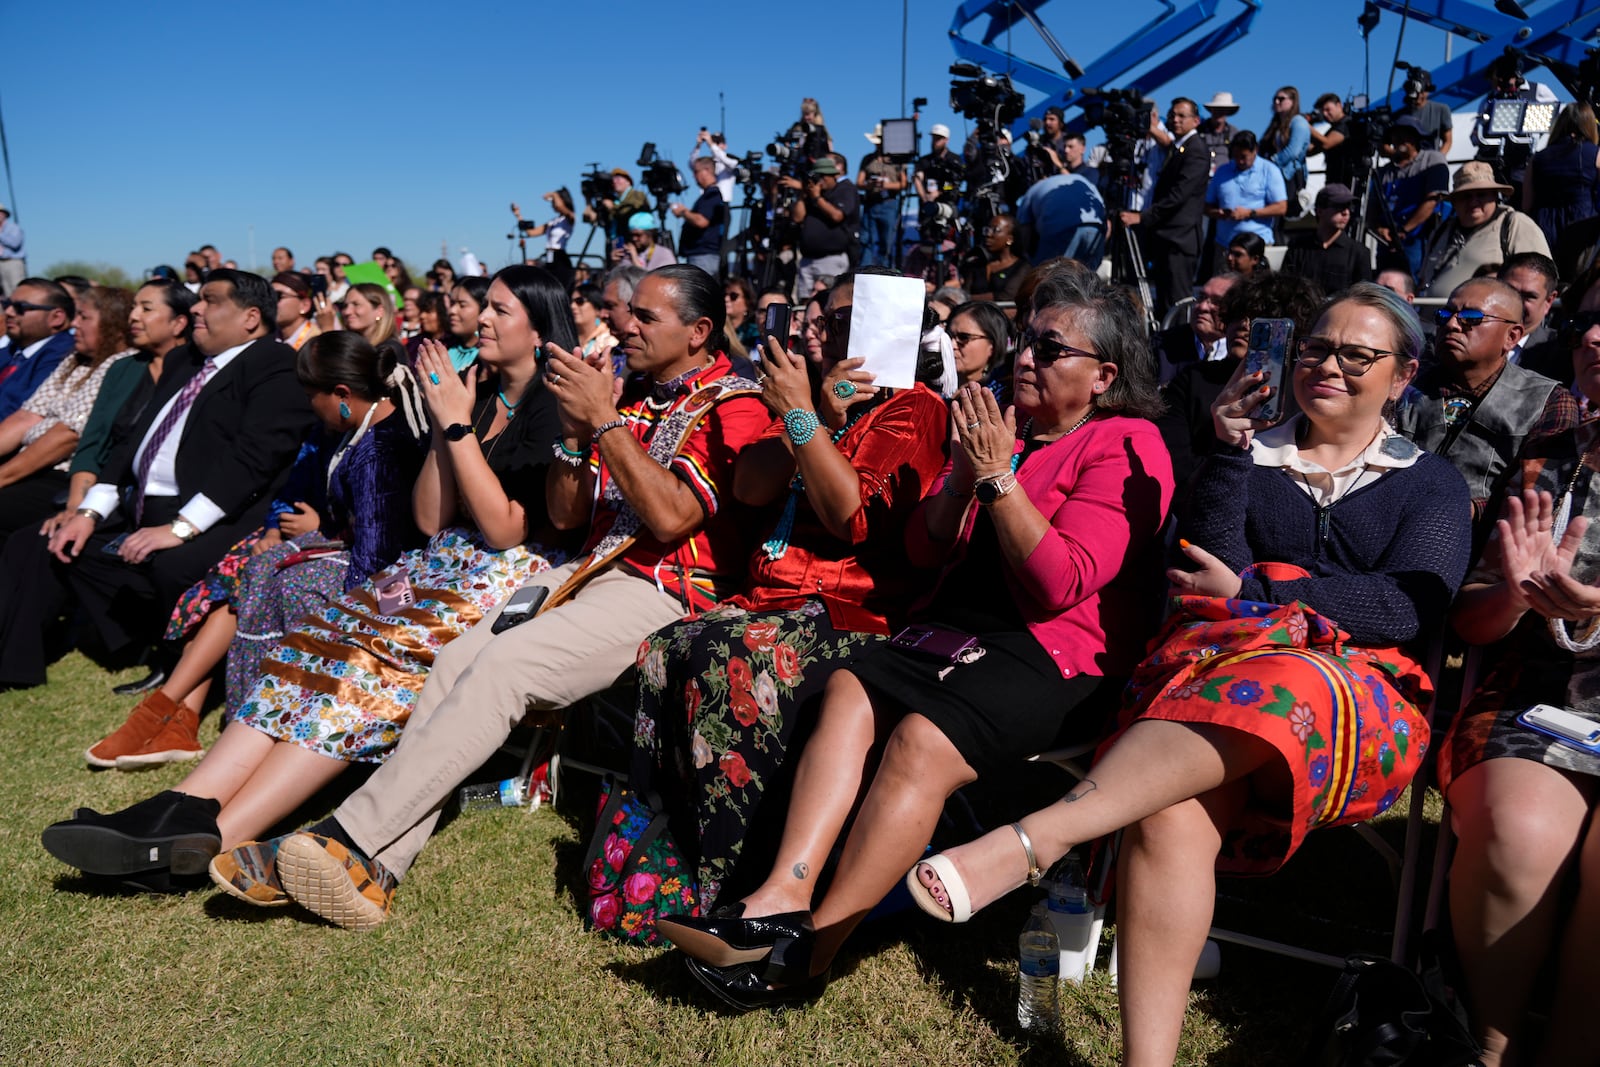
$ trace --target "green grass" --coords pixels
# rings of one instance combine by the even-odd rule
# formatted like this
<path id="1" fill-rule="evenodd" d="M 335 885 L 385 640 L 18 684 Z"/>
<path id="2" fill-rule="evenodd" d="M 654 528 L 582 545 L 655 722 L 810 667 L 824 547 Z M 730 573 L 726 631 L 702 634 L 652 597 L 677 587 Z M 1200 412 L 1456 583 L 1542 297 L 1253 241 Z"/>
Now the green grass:
<path id="1" fill-rule="evenodd" d="M 211 890 L 170 897 L 100 894 L 41 850 L 38 832 L 80 804 L 112 811 L 181 780 L 181 766 L 134 774 L 88 772 L 80 751 L 120 722 L 129 705 L 107 691 L 114 678 L 75 654 L 54 667 L 48 688 L 0 696 L 0 973 L 6 986 L 0 1020 L 0 1063 L 463 1064 L 838 1063 L 1113 1064 L 1119 1051 L 1116 998 L 1104 965 L 1085 987 L 1067 992 L 1065 1037 L 1029 1042 L 1014 1027 L 1016 940 L 1029 900 L 1020 892 L 957 931 L 909 916 L 865 928 L 840 961 L 825 999 L 805 1010 L 731 1017 L 716 1013 L 670 952 L 632 949 L 584 932 L 576 896 L 583 845 L 576 823 L 553 811 L 471 813 L 443 829 L 406 879 L 390 922 L 365 936 L 331 928 L 294 909 L 257 910 Z M 1225 947 L 1222 976 L 1192 994 L 1180 1063 L 1243 1064 L 1289 1062 L 1334 977 L 1328 970 Z M 1314 931 L 1336 953 L 1380 943 L 1387 919 L 1382 868 L 1340 831 L 1281 875 L 1261 883 L 1227 883 L 1226 906 L 1254 916 L 1253 929 L 1299 927 L 1299 910 L 1341 923 Z M 210 715 L 202 739 L 217 729 Z"/>

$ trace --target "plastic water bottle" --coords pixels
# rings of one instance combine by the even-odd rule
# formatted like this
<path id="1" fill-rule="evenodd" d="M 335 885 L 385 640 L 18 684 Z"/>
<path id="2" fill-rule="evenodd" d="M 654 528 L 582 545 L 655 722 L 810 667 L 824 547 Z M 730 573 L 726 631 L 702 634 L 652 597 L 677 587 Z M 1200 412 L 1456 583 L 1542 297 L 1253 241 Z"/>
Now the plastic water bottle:
<path id="1" fill-rule="evenodd" d="M 466 785 L 459 792 L 459 805 L 462 811 L 485 808 L 519 807 L 526 801 L 528 794 L 528 781 L 521 778 L 509 778 L 502 781 Z"/>
<path id="2" fill-rule="evenodd" d="M 1092 969 L 1098 946 L 1095 925 L 1094 909 L 1088 900 L 1085 877 L 1081 863 L 1075 854 L 1069 854 L 1057 879 L 1049 883 L 1047 910 L 1059 942 L 1059 972 L 1061 980 L 1080 985 Z"/>
<path id="3" fill-rule="evenodd" d="M 1019 938 L 1019 989 L 1017 1015 L 1019 1026 L 1028 1033 L 1048 1033 L 1059 1027 L 1059 977 L 1060 957 L 1059 942 L 1050 922 L 1045 904 L 1041 902 L 1033 907 Z"/>

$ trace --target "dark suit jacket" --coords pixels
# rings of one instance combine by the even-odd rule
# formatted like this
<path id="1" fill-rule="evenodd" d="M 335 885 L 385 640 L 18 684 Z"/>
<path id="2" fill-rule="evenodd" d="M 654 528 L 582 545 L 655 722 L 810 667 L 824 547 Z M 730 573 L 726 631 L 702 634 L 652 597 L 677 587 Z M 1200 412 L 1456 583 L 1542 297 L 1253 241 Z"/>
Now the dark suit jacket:
<path id="1" fill-rule="evenodd" d="M 73 352 L 76 344 L 75 336 L 69 331 L 62 331 L 50 336 L 28 361 L 0 380 L 0 420 L 20 409 L 54 371 L 66 356 Z M 6 361 L 0 361 L 0 366 L 6 365 Z"/>
<path id="2" fill-rule="evenodd" d="M 1574 372 L 1571 347 L 1562 343 L 1553 331 L 1545 324 L 1541 324 L 1529 335 L 1518 360 L 1520 366 L 1565 385 L 1571 385 L 1575 376 Z"/>
<path id="3" fill-rule="evenodd" d="M 184 423 L 175 463 L 179 505 L 201 492 L 225 513 L 221 526 L 257 525 L 276 488 L 282 483 L 299 447 L 316 420 L 295 375 L 295 351 L 277 340 L 258 339 L 208 380 Z M 168 354 L 156 392 L 127 436 L 117 444 L 101 473 L 99 479 L 131 490 L 134 478 L 133 462 L 139 447 L 164 405 L 199 371 L 205 355 L 188 346 Z"/>
<path id="4" fill-rule="evenodd" d="M 1200 250 L 1205 194 L 1210 175 L 1210 151 L 1197 135 L 1189 138 L 1182 147 L 1167 149 L 1162 169 L 1156 180 L 1142 221 L 1153 236 L 1183 246 L 1197 256 Z"/>

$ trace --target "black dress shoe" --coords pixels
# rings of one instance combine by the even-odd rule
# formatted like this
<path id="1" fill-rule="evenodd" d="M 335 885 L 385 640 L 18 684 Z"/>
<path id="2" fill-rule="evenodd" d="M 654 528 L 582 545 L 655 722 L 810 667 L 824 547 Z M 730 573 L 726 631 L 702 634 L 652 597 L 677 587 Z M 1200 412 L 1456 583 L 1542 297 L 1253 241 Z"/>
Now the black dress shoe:
<path id="1" fill-rule="evenodd" d="M 169 673 L 164 669 L 160 668 L 152 668 L 146 676 L 137 680 L 112 687 L 112 691 L 115 695 L 125 697 L 143 694 L 156 689 L 165 683 Z"/>
<path id="2" fill-rule="evenodd" d="M 660 933 L 691 957 L 715 967 L 724 968 L 763 961 L 776 952 L 780 958 L 792 955 L 791 947 L 802 940 L 808 947 L 815 933 L 809 912 L 800 911 L 746 919 L 742 917 L 743 903 L 720 908 L 707 917 L 676 916 L 658 919 L 656 925 Z"/>
<path id="3" fill-rule="evenodd" d="M 166 791 L 121 811 L 105 815 L 90 813 L 47 827 L 40 839 L 47 851 L 69 865 L 90 874 L 121 877 L 153 871 L 168 871 L 176 876 L 205 874 L 211 859 L 220 851 L 220 831 L 215 820 L 221 808 L 215 800 Z"/>
<path id="4" fill-rule="evenodd" d="M 686 956 L 685 963 L 690 974 L 725 1006 L 740 1014 L 754 1010 L 808 1002 L 822 996 L 829 981 L 829 971 L 789 984 L 773 985 L 759 964 L 743 964 L 728 968 L 715 967 Z"/>

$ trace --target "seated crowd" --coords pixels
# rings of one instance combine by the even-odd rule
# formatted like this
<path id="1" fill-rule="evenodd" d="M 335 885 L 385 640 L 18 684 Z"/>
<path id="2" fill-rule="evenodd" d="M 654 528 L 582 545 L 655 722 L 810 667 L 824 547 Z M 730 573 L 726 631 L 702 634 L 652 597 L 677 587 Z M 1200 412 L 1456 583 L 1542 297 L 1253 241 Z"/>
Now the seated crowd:
<path id="1" fill-rule="evenodd" d="M 1279 272 L 1264 261 L 1272 229 L 1234 201 L 1261 153 L 1305 153 L 1297 95 L 1264 141 L 1233 135 L 1206 198 L 1221 225 L 1189 320 L 1151 335 L 1141 298 L 1072 259 L 1018 256 L 1010 220 L 992 227 L 987 290 L 928 293 L 911 388 L 885 388 L 849 347 L 865 280 L 899 273 L 884 265 L 805 275 L 789 337 L 761 336 L 753 322 L 775 296 L 688 262 L 657 266 L 643 245 L 593 281 L 533 263 L 462 278 L 441 261 L 420 290 L 391 256 L 393 284 L 313 285 L 286 254 L 274 277 L 198 264 L 195 287 L 158 277 L 133 292 L 26 278 L 7 299 L 0 410 L 0 685 L 35 687 L 74 637 L 110 659 L 149 651 L 159 668 L 123 723 L 86 747 L 87 763 L 110 771 L 199 759 L 178 786 L 109 815 L 86 808 L 42 831 L 48 852 L 103 883 L 182 893 L 210 881 L 249 905 L 302 908 L 353 931 L 382 925 L 455 792 L 525 722 L 576 714 L 624 677 L 637 682 L 629 789 L 665 816 L 680 879 L 643 907 L 590 909 L 595 926 L 677 946 L 695 980 L 735 1011 L 818 997 L 853 930 L 901 883 L 933 919 L 956 923 L 1119 830 L 1114 865 L 1125 1061 L 1172 1063 L 1220 874 L 1276 872 L 1314 830 L 1382 814 L 1434 756 L 1458 841 L 1448 896 L 1468 1006 L 1488 1062 L 1593 1062 L 1583 1003 L 1600 982 L 1600 755 L 1531 729 L 1518 713 L 1548 703 L 1600 724 L 1591 671 L 1600 642 L 1600 430 L 1582 416 L 1600 404 L 1600 268 L 1564 281 L 1546 246 L 1469 268 L 1470 238 L 1413 266 L 1445 305 L 1418 317 L 1408 271 L 1389 285 L 1348 238 L 1349 190 L 1328 185 Z M 1011 776 L 1034 753 L 1094 742 L 1088 776 L 1052 804 L 934 855 L 928 847 L 951 794 Z M 1432 706 L 1431 647 L 1503 648 L 1458 709 Z M 1456 176 L 1450 225 L 1472 229 L 1500 216 L 1497 179 L 1468 165 Z M 1288 318 L 1296 335 L 1279 380 L 1247 362 L 1253 322 Z M 297 830 L 283 823 L 352 762 L 376 767 L 325 819 Z M 1536 1048 L 1524 1028 L 1536 977 L 1553 962 L 1559 988 Z M 220 701 L 224 726 L 209 752 L 198 741 L 201 714 Z M 1199 110 L 1181 98 L 1168 118 L 1193 131 Z"/>

